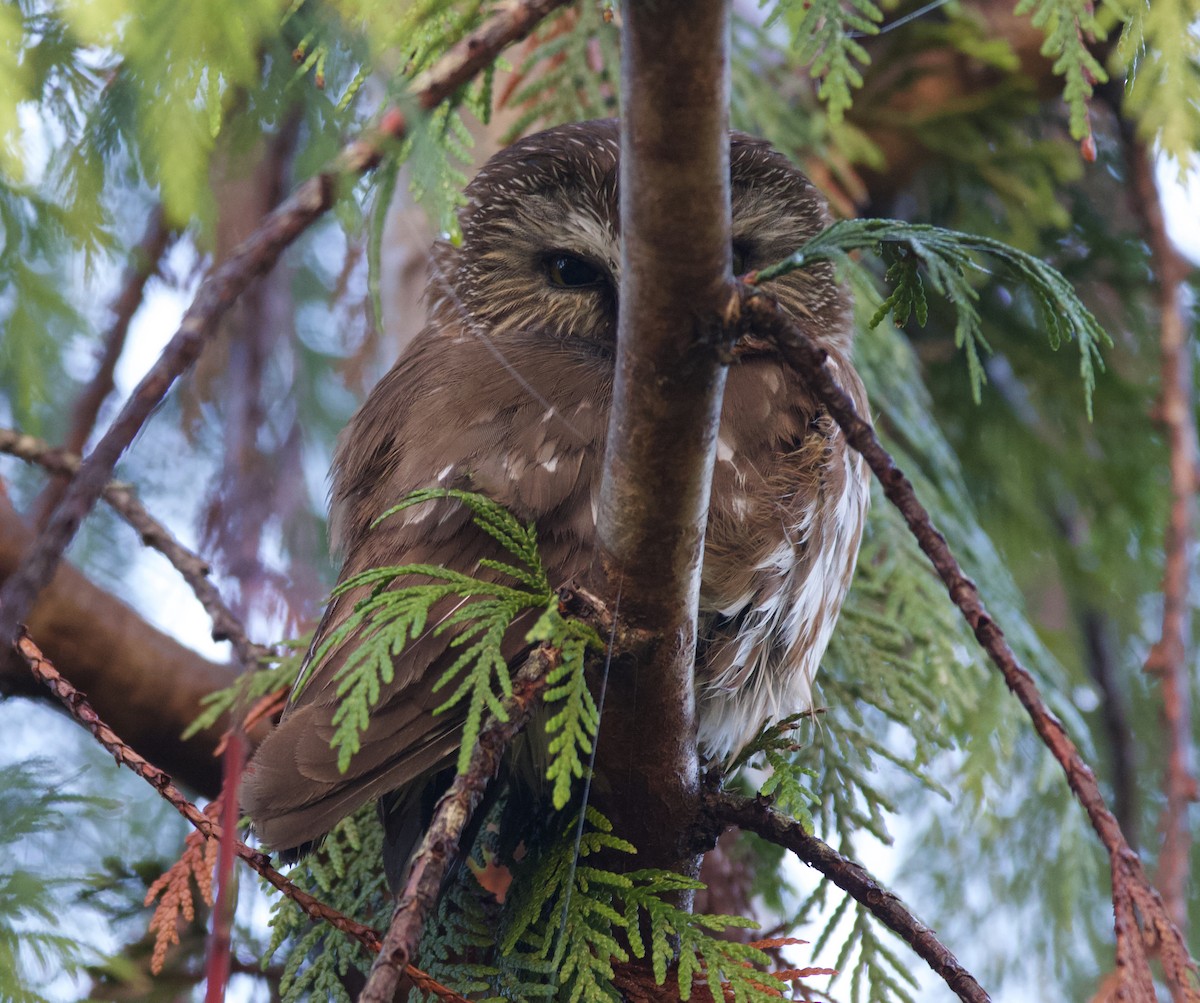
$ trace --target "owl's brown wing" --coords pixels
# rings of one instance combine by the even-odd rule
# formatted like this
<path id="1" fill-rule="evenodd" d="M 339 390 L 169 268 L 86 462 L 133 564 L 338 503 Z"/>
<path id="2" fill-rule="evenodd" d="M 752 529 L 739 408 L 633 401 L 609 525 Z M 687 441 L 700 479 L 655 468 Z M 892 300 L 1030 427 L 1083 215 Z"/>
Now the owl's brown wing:
<path id="1" fill-rule="evenodd" d="M 471 521 L 470 512 L 456 500 L 445 499 L 410 507 L 371 529 L 371 522 L 412 491 L 430 486 L 462 488 L 483 493 L 525 520 L 534 516 L 550 527 L 538 542 L 552 584 L 568 584 L 591 558 L 591 463 L 585 462 L 600 443 L 604 415 L 579 416 L 566 428 L 546 411 L 580 400 L 579 389 L 559 381 L 538 391 L 537 359 L 515 360 L 524 367 L 521 381 L 495 369 L 495 360 L 474 342 L 426 334 L 377 387 L 348 429 L 338 454 L 334 518 L 346 555 L 341 580 L 375 567 L 427 563 L 488 579 L 496 575 L 479 567 L 481 559 L 512 560 L 499 544 Z M 338 705 L 336 673 L 357 640 L 352 635 L 315 670 L 252 760 L 242 787 L 242 804 L 263 844 L 283 852 L 306 847 L 362 804 L 420 780 L 452 763 L 462 739 L 463 708 L 432 714 L 452 690 L 433 691 L 434 684 L 457 655 L 451 632 L 435 636 L 433 629 L 460 601 L 449 599 L 434 608 L 427 630 L 395 657 L 393 680 L 384 687 L 345 774 L 330 746 Z M 315 637 L 314 650 L 344 623 L 366 589 L 341 596 L 329 606 Z M 515 622 L 505 636 L 504 653 L 510 660 L 521 653 L 534 612 Z M 484 397 L 497 406 L 480 408 Z"/>
<path id="2" fill-rule="evenodd" d="M 243 785 L 242 801 L 260 839 L 271 848 L 286 851 L 312 843 L 358 806 L 451 763 L 460 743 L 463 724 L 461 707 L 436 716 L 432 713 L 452 690 L 433 692 L 433 685 L 458 652 L 448 650 L 453 634 L 434 635 L 434 627 L 460 603 L 447 599 L 433 608 L 428 628 L 395 658 L 393 682 L 384 685 L 361 738 L 361 745 L 343 774 L 330 744 L 335 732 L 333 718 L 339 706 L 337 673 L 359 638 L 354 634 L 318 666 L 308 666 L 310 675 L 278 724 L 257 751 Z M 403 563 L 437 564 L 474 575 L 482 558 L 503 559 L 501 547 L 474 525 L 456 502 L 444 501 L 428 505 L 452 532 L 447 539 L 422 540 L 420 523 L 388 529 L 386 523 L 377 530 L 379 538 L 350 556 L 345 569 L 347 575 L 378 566 Z M 369 591 L 363 588 L 338 597 L 329 607 L 317 633 L 313 649 L 342 626 L 356 604 Z M 518 655 L 527 626 L 517 623 L 505 638 L 506 655 Z M 404 586 L 429 580 L 408 576 L 397 583 Z"/>

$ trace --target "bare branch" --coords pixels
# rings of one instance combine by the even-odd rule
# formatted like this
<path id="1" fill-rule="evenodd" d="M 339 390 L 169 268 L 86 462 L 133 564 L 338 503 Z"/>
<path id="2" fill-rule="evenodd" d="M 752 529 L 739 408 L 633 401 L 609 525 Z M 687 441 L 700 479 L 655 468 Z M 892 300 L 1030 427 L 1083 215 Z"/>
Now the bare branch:
<path id="1" fill-rule="evenodd" d="M 146 285 L 158 269 L 160 261 L 175 232 L 166 224 L 161 204 L 153 210 L 142 241 L 134 248 L 118 294 L 111 307 L 113 320 L 103 339 L 103 349 L 93 378 L 80 394 L 73 407 L 70 426 L 64 442 L 64 450 L 80 455 L 94 429 L 101 406 L 113 389 L 115 368 L 124 348 L 129 327 L 133 317 L 142 302 Z M 69 482 L 69 476 L 59 476 L 49 482 L 36 502 L 34 522 L 40 529 L 58 504 Z"/>
<path id="2" fill-rule="evenodd" d="M 1095 777 L 1061 723 L 1046 706 L 1030 673 L 1022 666 L 997 625 L 985 609 L 974 583 L 963 573 L 941 533 L 934 526 L 909 481 L 879 441 L 871 425 L 858 415 L 849 396 L 836 384 L 825 365 L 825 354 L 765 296 L 744 285 L 734 290 L 729 314 L 759 337 L 771 339 L 787 362 L 806 378 L 811 390 L 841 427 L 849 443 L 864 456 L 891 502 L 897 507 L 978 640 L 1030 716 L 1036 732 L 1062 766 L 1069 785 L 1109 854 L 1112 871 L 1118 970 L 1133 1003 L 1151 1003 L 1156 998 L 1138 920 L 1158 944 L 1169 981 L 1181 999 L 1200 1000 L 1191 974 L 1196 968 L 1179 931 L 1164 908 L 1162 899 L 1146 878 L 1138 855 L 1129 847 L 1097 784 Z"/>
<path id="3" fill-rule="evenodd" d="M 1194 775 L 1189 681 L 1191 552 L 1194 542 L 1194 498 L 1197 482 L 1197 433 L 1192 395 L 1193 349 L 1185 321 L 1182 288 L 1189 269 L 1169 240 L 1154 174 L 1151 150 L 1137 140 L 1127 144 L 1132 194 L 1150 248 L 1152 268 L 1157 284 L 1160 330 L 1161 384 L 1157 418 L 1165 430 L 1170 452 L 1169 468 L 1171 505 L 1164 545 L 1162 636 L 1150 651 L 1144 670 L 1159 679 L 1167 749 L 1164 782 L 1165 802 L 1159 824 L 1164 838 L 1158 860 L 1157 884 L 1175 925 L 1186 934 L 1191 835 L 1188 816 L 1191 804 L 1197 800 L 1197 784 Z"/>
<path id="4" fill-rule="evenodd" d="M 35 677 L 52 691 L 75 720 L 88 730 L 104 748 L 110 752 L 119 765 L 125 765 L 149 784 L 208 840 L 222 840 L 223 828 L 182 794 L 167 774 L 134 751 L 99 717 L 83 695 L 60 674 L 26 632 L 22 631 L 14 645 L 19 654 L 26 660 Z M 344 915 L 298 887 L 271 865 L 269 857 L 238 840 L 233 840 L 234 852 L 269 883 L 296 904 L 312 919 L 329 924 L 375 953 L 380 950 L 381 941 L 378 932 Z M 418 969 L 408 965 L 404 973 L 421 987 L 449 1000 L 462 999 Z"/>
<path id="5" fill-rule="evenodd" d="M 222 828 L 199 809 L 174 785 L 169 775 L 149 762 L 130 747 L 99 717 L 83 695 L 60 674 L 26 632 L 22 631 L 15 645 L 18 652 L 28 663 L 32 672 L 63 704 L 74 719 L 90 732 L 103 747 L 111 753 L 118 764 L 126 766 L 149 784 L 199 831 L 208 839 L 221 839 Z M 271 867 L 267 856 L 239 842 L 236 847 L 237 854 L 276 887 L 293 899 L 311 916 L 331 923 L 372 949 L 378 950 L 378 938 L 376 933 L 325 906 L 295 886 Z"/>
<path id="6" fill-rule="evenodd" d="M 989 1003 L 990 997 L 932 930 L 919 921 L 896 895 L 887 889 L 859 864 L 841 855 L 815 836 L 807 834 L 800 823 L 773 809 L 764 801 L 719 791 L 705 791 L 704 809 L 715 821 L 753 832 L 768 841 L 791 851 L 802 861 L 819 872 L 865 907 L 879 920 L 908 944 L 965 1003 Z"/>
<path id="7" fill-rule="evenodd" d="M 728 100 L 728 10 L 725 0 L 667 0 L 655 4 L 623 2 L 620 195 L 621 255 L 616 372 L 597 523 L 606 598 L 632 625 L 653 628 L 661 639 L 646 659 L 612 667 L 609 705 L 621 711 L 606 715 L 599 737 L 598 771 L 622 779 L 620 802 L 602 806 L 620 833 L 639 848 L 639 866 L 660 866 L 694 873 L 696 861 L 684 859 L 678 837 L 694 809 L 698 780 L 692 679 L 700 565 L 725 374 L 719 309 L 730 270 Z"/>
<path id="8" fill-rule="evenodd" d="M 332 206 L 341 182 L 375 168 L 383 157 L 384 144 L 404 136 L 408 123 L 403 113 L 393 108 L 382 117 L 378 133 L 345 146 L 332 168 L 308 180 L 273 211 L 235 253 L 203 281 L 176 334 L 131 395 L 112 424 L 85 461 L 20 569 L 0 588 L 0 637 L 6 644 L 15 638 L 18 624 L 25 619 L 38 593 L 44 588 L 80 524 L 110 480 L 117 461 L 175 381 L 194 362 L 212 336 L 221 317 L 254 279 L 268 271 L 286 248 Z M 509 43 L 524 37 L 549 13 L 566 0 L 515 0 L 487 23 L 456 45 L 434 66 L 416 96 L 420 108 L 433 108 L 489 63 Z"/>
<path id="9" fill-rule="evenodd" d="M 358 1003 L 393 1003 L 400 976 L 416 952 L 427 918 L 435 904 L 448 868 L 460 852 L 459 841 L 489 782 L 497 775 L 504 752 L 533 712 L 546 685 L 547 674 L 558 664 L 558 651 L 541 646 L 531 653 L 513 679 L 513 693 L 503 701 L 507 721 L 490 714 L 482 727 L 466 773 L 458 774 L 435 808 L 433 818 L 414 854 L 393 917 Z"/>
<path id="10" fill-rule="evenodd" d="M 250 641 L 240 620 L 225 603 L 208 577 L 211 569 L 207 561 L 178 542 L 169 530 L 151 516 L 138 499 L 132 486 L 112 480 L 103 488 L 102 497 L 140 536 L 144 544 L 163 554 L 187 582 L 212 621 L 212 638 L 217 641 L 231 641 L 242 668 L 252 667 L 270 654 L 269 649 Z M 47 470 L 70 477 L 78 471 L 82 459 L 65 449 L 56 449 L 38 438 L 9 429 L 0 428 L 0 451 L 41 466 Z"/>
<path id="11" fill-rule="evenodd" d="M 1111 763 L 1111 778 L 1114 812 L 1131 847 L 1137 851 L 1140 842 L 1139 795 L 1136 772 L 1137 752 L 1134 733 L 1129 720 L 1128 698 L 1123 686 L 1124 675 L 1119 671 L 1114 654 L 1110 628 L 1106 616 L 1093 606 L 1082 610 L 1078 615 L 1087 653 L 1087 667 L 1092 680 L 1101 693 L 1101 711 Z"/>
<path id="12" fill-rule="evenodd" d="M 95 694 L 95 702 L 105 717 L 125 734 L 142 754 L 163 764 L 195 789 L 213 795 L 220 785 L 220 768 L 214 754 L 224 723 L 185 742 L 179 736 L 202 710 L 201 699 L 210 692 L 232 685 L 237 675 L 229 665 L 209 661 L 150 625 L 128 605 L 87 579 L 64 561 L 30 615 L 28 627 L 46 639 L 43 644 L 57 664 L 68 666 L 79 685 Z M 14 510 L 0 496 L 0 581 L 15 571 L 34 536 Z M 0 648 L 0 693 L 44 698 L 47 694 L 31 677 L 22 660 L 7 648 Z"/>

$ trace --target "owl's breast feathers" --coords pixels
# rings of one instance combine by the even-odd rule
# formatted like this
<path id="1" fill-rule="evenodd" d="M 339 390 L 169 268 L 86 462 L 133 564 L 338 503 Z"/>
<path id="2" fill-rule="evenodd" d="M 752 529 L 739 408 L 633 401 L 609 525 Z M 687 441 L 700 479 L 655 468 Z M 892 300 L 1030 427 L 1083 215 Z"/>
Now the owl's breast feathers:
<path id="1" fill-rule="evenodd" d="M 867 467 L 860 456 L 849 447 L 834 420 L 816 403 L 800 380 L 772 358 L 757 356 L 731 368 L 727 384 L 712 491 L 701 586 L 700 654 L 697 665 L 699 742 L 704 753 L 722 760 L 736 754 L 767 723 L 810 709 L 812 680 L 827 646 L 853 574 L 869 498 Z M 864 389 L 854 369 L 833 350 L 828 363 L 835 377 L 852 397 L 860 414 L 868 415 Z"/>

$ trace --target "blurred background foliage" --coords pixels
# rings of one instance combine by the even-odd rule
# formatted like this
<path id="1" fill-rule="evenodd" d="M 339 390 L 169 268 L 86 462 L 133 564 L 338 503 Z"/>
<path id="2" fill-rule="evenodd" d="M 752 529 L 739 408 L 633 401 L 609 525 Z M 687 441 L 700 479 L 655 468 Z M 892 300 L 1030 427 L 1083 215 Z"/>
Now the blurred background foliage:
<path id="1" fill-rule="evenodd" d="M 1129 166 L 1151 149 L 1184 174 L 1200 144 L 1200 10 L 1193 0 L 1044 0 L 1016 13 L 1002 0 L 873 3 L 869 0 L 783 0 L 735 7 L 732 78 L 734 126 L 767 137 L 808 170 L 841 215 L 895 216 L 997 238 L 1049 260 L 1072 281 L 1112 337 L 1089 422 L 1074 349 L 1050 351 L 1031 301 L 1000 272 L 974 276 L 989 354 L 982 400 L 975 403 L 950 304 L 932 300 L 928 324 L 868 328 L 884 268 L 868 256 L 852 269 L 862 327 L 856 351 L 880 432 L 1104 783 L 1128 833 L 1154 869 L 1163 759 L 1159 694 L 1140 669 L 1159 629 L 1168 454 L 1153 416 L 1159 381 L 1155 283 Z M 126 392 L 169 335 L 204 270 L 224 257 L 296 183 L 326 165 L 455 40 L 502 5 L 496 0 L 209 0 L 8 0 L 0 9 L 0 422 L 59 443 L 81 431 L 72 411 L 107 346 L 117 355 L 116 386 Z M 260 641 L 293 636 L 311 625 L 334 573 L 325 549 L 325 474 L 336 433 L 421 321 L 418 297 L 430 235 L 450 232 L 464 179 L 504 140 L 548 124 L 617 113 L 620 16 L 605 2 L 577 0 L 416 128 L 371 177 L 346 187 L 333 214 L 308 232 L 226 318 L 218 339 L 120 465 L 152 511 L 212 560 L 220 584 Z M 980 653 L 893 510 L 877 495 L 854 590 L 819 680 L 824 711 L 805 729 L 796 756 L 815 772 L 817 834 L 875 865 L 1000 999 L 1089 999 L 1111 967 L 1111 918 L 1104 856 L 1053 763 Z M 184 826 L 51 714 L 11 697 L 0 708 L 10 740 L 0 781 L 0 890 L 0 999 L 190 999 L 203 977 L 199 926 L 156 979 L 146 977 L 144 889 L 180 849 Z M 849 974 L 824 990 L 834 999 L 949 999 L 945 986 L 926 984 L 922 963 L 828 888 L 780 867 L 778 855 L 749 841 L 725 852 L 740 880 L 705 904 L 713 912 L 753 906 L 817 944 L 814 960 Z M 252 999 L 273 999 L 280 982 L 332 991 L 320 957 L 341 967 L 351 955 L 286 919 L 270 939 L 264 894 L 243 880 L 235 985 Z M 203 620 L 159 586 L 129 531 L 98 509 L 71 554 L 92 578 L 189 642 L 204 645 Z M 38 517 L 41 473 L 0 457 L 2 484 L 17 510 Z M 128 268 L 150 276 L 128 337 L 114 334 L 113 308 Z M 105 399 L 96 428 L 113 415 L 120 393 Z M 340 882 L 315 883 L 336 901 Z"/>

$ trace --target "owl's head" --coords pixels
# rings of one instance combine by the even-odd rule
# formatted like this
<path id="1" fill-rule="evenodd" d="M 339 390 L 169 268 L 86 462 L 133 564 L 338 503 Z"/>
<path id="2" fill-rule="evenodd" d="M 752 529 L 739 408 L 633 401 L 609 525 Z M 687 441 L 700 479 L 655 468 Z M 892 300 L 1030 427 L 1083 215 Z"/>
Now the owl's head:
<path id="1" fill-rule="evenodd" d="M 614 119 L 567 124 L 524 138 L 493 156 L 466 189 L 467 203 L 460 213 L 461 243 L 441 243 L 435 252 L 429 311 L 434 317 L 445 311 L 456 321 L 499 340 L 550 337 L 567 350 L 607 356 L 615 350 L 620 259 L 618 194 L 619 126 Z M 735 275 L 782 260 L 830 223 L 826 202 L 806 176 L 764 141 L 737 132 L 731 135 L 732 258 Z M 769 284 L 768 290 L 810 335 L 828 347 L 848 352 L 850 339 L 848 300 L 827 263 L 822 263 Z"/>

